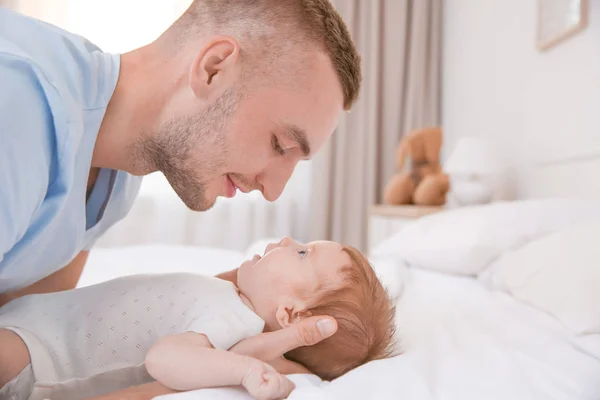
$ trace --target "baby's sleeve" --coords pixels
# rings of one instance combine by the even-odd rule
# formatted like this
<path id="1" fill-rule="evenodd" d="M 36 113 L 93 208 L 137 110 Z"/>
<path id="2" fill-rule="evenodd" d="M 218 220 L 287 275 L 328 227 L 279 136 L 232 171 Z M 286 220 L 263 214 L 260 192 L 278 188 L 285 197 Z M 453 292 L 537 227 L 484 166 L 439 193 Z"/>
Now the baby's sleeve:
<path id="1" fill-rule="evenodd" d="M 186 330 L 205 335 L 211 343 L 215 349 L 227 350 L 243 339 L 261 333 L 261 329 L 254 329 L 230 317 L 222 318 L 199 319 L 191 323 Z"/>
<path id="2" fill-rule="evenodd" d="M 223 301 L 216 304 L 209 310 L 205 310 L 191 321 L 186 330 L 206 335 L 214 348 L 218 349 L 227 350 L 243 339 L 260 334 L 264 328 L 264 321 L 244 304 L 235 293 L 234 296 L 222 299 Z"/>

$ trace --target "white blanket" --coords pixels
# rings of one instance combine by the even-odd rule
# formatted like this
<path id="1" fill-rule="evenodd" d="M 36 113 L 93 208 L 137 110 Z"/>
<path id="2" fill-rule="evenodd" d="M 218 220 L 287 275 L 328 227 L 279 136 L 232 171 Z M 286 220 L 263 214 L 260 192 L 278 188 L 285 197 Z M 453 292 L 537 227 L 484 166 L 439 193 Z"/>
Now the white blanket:
<path id="1" fill-rule="evenodd" d="M 289 399 L 395 399 L 444 400 L 517 399 L 600 400 L 600 335 L 575 336 L 554 319 L 540 311 L 520 303 L 508 295 L 488 291 L 475 279 L 410 269 L 398 305 L 398 327 L 404 350 L 403 354 L 393 359 L 375 362 L 365 365 L 330 383 L 322 382 L 313 376 L 299 375 L 289 376 L 298 386 Z M 198 268 L 198 272 L 215 273 L 228 268 L 238 255 L 205 249 L 151 248 L 138 249 L 99 250 L 92 254 L 84 285 L 117 274 L 137 273 L 149 270 L 156 272 Z M 230 400 L 250 398 L 243 390 L 230 388 L 203 390 L 159 397 L 163 400 L 210 399 Z M 210 268 L 201 260 L 212 259 Z"/>

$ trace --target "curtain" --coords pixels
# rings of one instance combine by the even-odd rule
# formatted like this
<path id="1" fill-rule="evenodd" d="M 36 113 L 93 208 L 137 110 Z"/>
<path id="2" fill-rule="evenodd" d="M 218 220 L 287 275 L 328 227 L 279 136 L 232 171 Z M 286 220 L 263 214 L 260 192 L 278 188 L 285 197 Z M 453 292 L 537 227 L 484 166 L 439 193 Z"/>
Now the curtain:
<path id="1" fill-rule="evenodd" d="M 329 239 L 366 250 L 368 227 L 367 213 L 370 206 L 380 202 L 384 185 L 394 172 L 396 148 L 401 137 L 409 131 L 426 125 L 439 124 L 442 14 L 442 0 L 331 0 L 347 23 L 363 60 L 363 83 L 360 97 L 351 111 L 343 116 L 336 131 L 321 153 L 316 155 L 313 162 L 310 239 Z"/>

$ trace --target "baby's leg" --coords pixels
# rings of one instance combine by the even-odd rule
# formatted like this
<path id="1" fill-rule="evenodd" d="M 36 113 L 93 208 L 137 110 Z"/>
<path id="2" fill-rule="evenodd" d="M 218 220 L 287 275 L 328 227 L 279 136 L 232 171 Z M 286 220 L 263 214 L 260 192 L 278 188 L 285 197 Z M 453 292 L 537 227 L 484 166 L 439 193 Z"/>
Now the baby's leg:
<path id="1" fill-rule="evenodd" d="M 30 364 L 30 355 L 27 347 L 20 337 L 12 331 L 5 329 L 0 329 L 0 388 L 17 376 L 26 366 Z"/>

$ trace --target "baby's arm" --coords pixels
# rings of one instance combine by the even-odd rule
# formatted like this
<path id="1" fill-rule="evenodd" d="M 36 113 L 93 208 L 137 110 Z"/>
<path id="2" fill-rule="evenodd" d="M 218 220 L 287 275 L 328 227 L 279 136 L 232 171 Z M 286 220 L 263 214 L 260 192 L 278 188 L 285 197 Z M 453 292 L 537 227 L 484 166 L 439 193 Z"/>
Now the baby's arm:
<path id="1" fill-rule="evenodd" d="M 192 332 L 187 332 L 182 334 L 169 336 L 160 340 L 151 348 L 146 357 L 146 369 L 152 377 L 167 387 L 177 390 L 190 390 L 213 387 L 243 385 L 255 398 L 264 399 L 277 399 L 287 397 L 294 387 L 292 382 L 274 370 L 271 366 L 251 357 L 213 348 L 210 342 L 206 336 Z"/>

